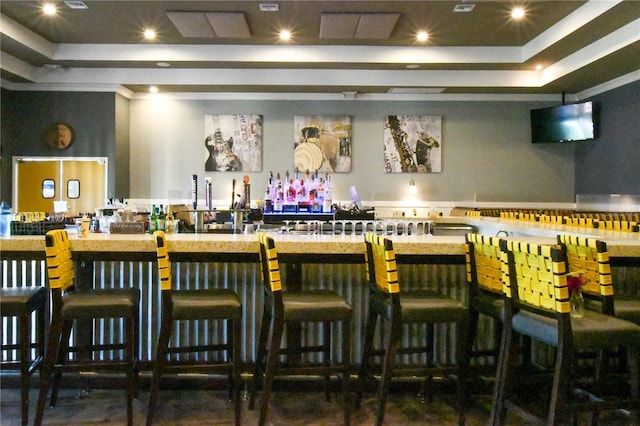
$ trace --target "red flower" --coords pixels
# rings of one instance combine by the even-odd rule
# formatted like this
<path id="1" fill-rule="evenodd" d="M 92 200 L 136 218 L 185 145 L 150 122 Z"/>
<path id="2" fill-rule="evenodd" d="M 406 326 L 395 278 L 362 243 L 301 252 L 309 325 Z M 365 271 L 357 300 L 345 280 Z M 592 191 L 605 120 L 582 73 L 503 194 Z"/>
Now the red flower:
<path id="1" fill-rule="evenodd" d="M 581 274 L 570 275 L 568 276 L 567 281 L 567 286 L 569 290 L 570 291 L 579 290 L 587 281 L 587 279 L 583 274 L 579 273 Z"/>

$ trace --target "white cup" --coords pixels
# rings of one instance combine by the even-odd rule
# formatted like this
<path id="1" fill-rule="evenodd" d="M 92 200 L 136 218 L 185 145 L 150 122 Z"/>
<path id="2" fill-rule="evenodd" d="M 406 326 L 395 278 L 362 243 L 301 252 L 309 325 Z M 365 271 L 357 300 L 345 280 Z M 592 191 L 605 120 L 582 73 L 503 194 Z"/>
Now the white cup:
<path id="1" fill-rule="evenodd" d="M 79 229 L 79 237 L 85 238 L 84 237 L 89 237 L 90 223 L 90 219 L 86 217 L 83 217 L 80 222 Z"/>

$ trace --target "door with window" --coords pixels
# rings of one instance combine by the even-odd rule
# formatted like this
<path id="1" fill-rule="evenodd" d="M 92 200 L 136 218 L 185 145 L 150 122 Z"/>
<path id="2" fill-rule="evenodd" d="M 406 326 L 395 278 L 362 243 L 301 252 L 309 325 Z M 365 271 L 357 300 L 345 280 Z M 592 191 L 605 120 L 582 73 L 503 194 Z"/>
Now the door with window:
<path id="1" fill-rule="evenodd" d="M 107 192 L 107 157 L 85 158 L 54 158 L 32 157 L 14 157 L 14 200 L 16 212 L 25 212 L 29 211 L 53 213 L 66 203 L 68 215 L 92 212 L 96 209 L 104 206 Z"/>

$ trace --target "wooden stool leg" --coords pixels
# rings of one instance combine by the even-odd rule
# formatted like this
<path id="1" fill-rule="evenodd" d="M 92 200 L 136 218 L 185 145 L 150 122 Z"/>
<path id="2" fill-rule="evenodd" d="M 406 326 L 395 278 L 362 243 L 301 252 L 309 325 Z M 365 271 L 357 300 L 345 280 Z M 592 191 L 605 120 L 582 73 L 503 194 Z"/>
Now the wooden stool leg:
<path id="1" fill-rule="evenodd" d="M 249 401 L 249 409 L 254 409 L 255 404 L 255 400 L 258 384 L 264 372 L 267 340 L 269 333 L 269 328 L 271 324 L 271 317 L 266 309 L 265 309 L 262 320 L 259 337 L 257 345 L 257 354 L 256 356 L 254 372 L 251 385 Z"/>
<path id="2" fill-rule="evenodd" d="M 233 351 L 232 355 L 233 359 L 233 391 L 234 411 L 235 425 L 240 426 L 241 422 L 241 405 L 240 390 L 241 384 L 240 369 L 241 347 L 242 326 L 241 319 L 235 319 L 231 321 L 233 325 L 233 331 L 230 338 L 233 338 L 232 345 Z"/>
<path id="3" fill-rule="evenodd" d="M 40 377 L 40 388 L 36 411 L 34 422 L 34 426 L 38 426 L 41 425 L 45 405 L 55 365 L 62 332 L 63 322 L 61 319 L 57 321 L 55 314 L 51 323 L 47 340 L 47 348 L 45 354 L 45 358 L 42 367 Z"/>
<path id="4" fill-rule="evenodd" d="M 331 322 L 323 322 L 323 356 L 325 365 L 330 365 L 332 360 L 331 351 Z M 330 374 L 325 374 L 325 398 L 328 403 L 330 400 Z"/>
<path id="5" fill-rule="evenodd" d="M 358 376 L 358 383 L 355 395 L 355 408 L 360 410 L 362 395 L 368 384 L 366 384 L 370 374 L 369 369 L 369 362 L 373 348 L 373 342 L 378 316 L 370 307 L 367 317 L 364 340 L 361 364 Z"/>
<path id="6" fill-rule="evenodd" d="M 69 341 L 73 324 L 73 321 L 67 320 L 63 321 L 62 333 L 58 349 L 57 364 L 61 365 L 65 363 L 68 356 Z M 57 402 L 58 392 L 62 374 L 62 370 L 59 368 L 54 368 L 50 405 L 54 407 Z"/>
<path id="7" fill-rule="evenodd" d="M 18 316 L 19 340 L 19 344 L 21 395 L 21 415 L 22 425 L 27 425 L 28 421 L 29 391 L 29 386 L 30 352 L 30 313 L 26 312 Z"/>
<path id="8" fill-rule="evenodd" d="M 468 340 L 469 320 L 463 320 L 458 322 L 456 326 L 457 348 L 457 361 L 458 368 L 457 387 L 458 409 L 459 416 L 458 421 L 459 425 L 463 426 L 465 423 L 465 417 L 467 390 L 467 383 L 469 360 L 470 353 Z"/>
<path id="9" fill-rule="evenodd" d="M 376 416 L 376 426 L 382 426 L 383 422 L 387 397 L 392 375 L 392 371 L 395 364 L 395 358 L 399 343 L 399 339 L 402 331 L 402 326 L 400 322 L 389 320 L 387 323 L 387 340 L 385 353 L 383 361 L 383 366 L 382 377 L 378 392 Z"/>
<path id="10" fill-rule="evenodd" d="M 342 361 L 344 366 L 343 381 L 343 393 L 344 415 L 344 421 L 345 425 L 350 425 L 351 407 L 352 402 L 351 399 L 350 381 L 351 369 L 351 321 L 342 321 Z"/>
<path id="11" fill-rule="evenodd" d="M 126 375 L 127 375 L 127 420 L 128 426 L 133 426 L 133 400 L 136 393 L 136 385 L 135 370 L 136 366 L 135 353 L 135 323 L 134 319 L 129 316 L 124 319 L 126 344 L 125 349 L 125 359 L 128 364 Z"/>
<path id="12" fill-rule="evenodd" d="M 282 318 L 276 316 L 272 319 L 273 327 L 272 325 L 271 339 L 268 351 L 263 393 L 259 418 L 259 425 L 262 426 L 265 424 L 268 407 L 270 399 L 275 371 L 278 365 L 279 351 L 282 338 L 284 324 Z"/>
<path id="13" fill-rule="evenodd" d="M 164 313 L 162 320 L 161 329 L 156 348 L 156 356 L 151 385 L 146 424 L 149 426 L 152 424 L 159 390 L 159 386 L 161 379 L 164 366 L 167 360 L 167 355 L 168 345 L 171 333 L 171 318 L 169 313 Z"/>

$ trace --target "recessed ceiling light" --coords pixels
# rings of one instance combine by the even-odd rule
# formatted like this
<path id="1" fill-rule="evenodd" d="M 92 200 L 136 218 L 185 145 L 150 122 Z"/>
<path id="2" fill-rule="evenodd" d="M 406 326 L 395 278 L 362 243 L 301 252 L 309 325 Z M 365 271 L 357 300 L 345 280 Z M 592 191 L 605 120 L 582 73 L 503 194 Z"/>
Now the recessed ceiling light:
<path id="1" fill-rule="evenodd" d="M 537 69 L 538 71 L 543 69 L 543 65 L 539 64 L 538 63 L 535 67 L 536 71 Z"/>
<path id="2" fill-rule="evenodd" d="M 417 33 L 416 37 L 417 41 L 422 42 L 427 41 L 428 39 L 428 33 L 425 31 L 421 31 Z"/>
<path id="3" fill-rule="evenodd" d="M 410 64 L 406 65 L 406 68 L 409 69 L 416 69 L 420 68 L 420 65 L 418 64 Z"/>
<path id="4" fill-rule="evenodd" d="M 166 62 L 158 62 L 157 61 L 156 66 L 161 67 L 170 67 L 170 63 Z"/>
<path id="5" fill-rule="evenodd" d="M 291 36 L 291 32 L 287 30 L 282 30 L 281 32 L 280 30 L 279 36 L 280 40 L 285 41 L 286 41 L 290 40 Z"/>
<path id="6" fill-rule="evenodd" d="M 43 65 L 46 69 L 53 70 L 60 69 L 61 67 L 62 66 L 58 64 L 48 63 Z"/>
<path id="7" fill-rule="evenodd" d="M 43 5 L 42 9 L 43 13 L 50 16 L 58 14 L 57 13 L 57 8 L 54 4 L 50 3 L 47 3 Z"/>
<path id="8" fill-rule="evenodd" d="M 151 29 L 145 29 L 144 31 L 144 35 L 145 39 L 151 40 L 155 39 L 156 35 L 155 31 Z"/>
<path id="9" fill-rule="evenodd" d="M 154 86 L 150 86 L 149 88 L 149 92 L 153 93 L 157 93 L 158 91 L 158 87 Z"/>
<path id="10" fill-rule="evenodd" d="M 513 9 L 511 13 L 511 17 L 515 19 L 521 19 L 523 18 L 525 14 L 525 10 L 521 7 L 517 7 Z"/>

